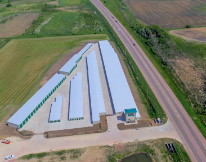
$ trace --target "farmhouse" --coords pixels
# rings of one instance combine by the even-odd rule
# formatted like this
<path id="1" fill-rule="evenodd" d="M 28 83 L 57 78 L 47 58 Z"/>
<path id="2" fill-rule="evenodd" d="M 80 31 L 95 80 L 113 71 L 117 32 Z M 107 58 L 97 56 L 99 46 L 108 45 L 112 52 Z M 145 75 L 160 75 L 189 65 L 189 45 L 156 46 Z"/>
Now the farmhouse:
<path id="1" fill-rule="evenodd" d="M 7 121 L 7 124 L 12 127 L 18 128 L 22 128 L 25 124 L 33 115 L 45 102 L 53 93 L 63 82 L 66 78 L 66 76 L 62 74 L 55 74 L 47 83 L 30 98 L 15 114 Z"/>
<path id="2" fill-rule="evenodd" d="M 125 109 L 136 109 L 136 119 L 141 119 L 140 113 L 139 113 L 135 102 L 129 86 L 125 76 L 119 60 L 117 55 L 114 50 L 110 44 L 107 40 L 103 41 L 99 41 L 99 48 L 105 73 L 105 75 L 109 92 L 111 102 L 114 114 L 121 114 L 123 113 Z"/>

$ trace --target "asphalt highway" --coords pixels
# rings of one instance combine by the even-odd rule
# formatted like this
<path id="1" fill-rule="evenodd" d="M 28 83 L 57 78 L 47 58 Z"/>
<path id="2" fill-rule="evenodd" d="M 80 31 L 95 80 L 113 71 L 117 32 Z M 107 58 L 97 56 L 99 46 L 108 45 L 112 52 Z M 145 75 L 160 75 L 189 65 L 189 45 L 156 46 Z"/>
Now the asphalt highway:
<path id="1" fill-rule="evenodd" d="M 206 140 L 196 126 L 189 116 L 180 102 L 162 77 L 149 59 L 140 47 L 129 33 L 123 26 L 102 3 L 98 0 L 90 0 L 99 10 L 104 16 L 113 28 L 119 37 L 126 47 L 130 54 L 133 58 L 152 90 L 167 115 L 171 120 L 181 139 L 184 146 L 192 161 L 206 162 Z"/>

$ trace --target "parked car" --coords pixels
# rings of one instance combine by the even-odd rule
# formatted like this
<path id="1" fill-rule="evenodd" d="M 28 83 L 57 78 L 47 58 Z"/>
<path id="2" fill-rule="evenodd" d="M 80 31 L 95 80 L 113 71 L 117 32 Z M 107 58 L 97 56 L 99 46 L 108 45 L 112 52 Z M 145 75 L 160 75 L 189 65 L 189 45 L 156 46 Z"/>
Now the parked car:
<path id="1" fill-rule="evenodd" d="M 157 123 L 155 118 L 154 121 L 155 125 Z"/>
<path id="2" fill-rule="evenodd" d="M 161 118 L 158 118 L 159 122 L 162 123 L 162 122 Z"/>
<path id="3" fill-rule="evenodd" d="M 0 141 L 2 142 L 1 143 L 9 144 L 11 142 L 9 140 L 4 139 Z"/>
<path id="4" fill-rule="evenodd" d="M 6 160 L 13 159 L 14 157 L 14 155 L 8 155 L 10 156 L 6 156 L 5 159 Z"/>

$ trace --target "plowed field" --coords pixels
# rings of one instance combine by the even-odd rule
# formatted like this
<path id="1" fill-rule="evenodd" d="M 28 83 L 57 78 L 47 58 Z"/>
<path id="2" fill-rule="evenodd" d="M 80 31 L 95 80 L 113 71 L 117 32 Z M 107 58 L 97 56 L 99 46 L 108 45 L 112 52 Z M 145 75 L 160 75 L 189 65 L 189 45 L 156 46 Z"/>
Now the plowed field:
<path id="1" fill-rule="evenodd" d="M 206 27 L 200 27 L 202 28 L 197 28 L 183 29 L 173 30 L 169 31 L 170 34 L 178 36 L 183 38 L 184 39 L 189 40 L 193 40 L 201 42 L 206 42 Z"/>
<path id="2" fill-rule="evenodd" d="M 26 31 L 24 30 L 27 29 L 32 25 L 32 21 L 35 19 L 37 19 L 39 15 L 39 13 L 22 13 L 24 14 L 19 14 L 11 16 L 6 17 L 2 19 L 0 19 L 0 38 L 5 37 L 11 37 L 22 34 Z"/>
<path id="3" fill-rule="evenodd" d="M 125 3 L 130 10 L 136 18 L 144 22 L 149 25 L 158 25 L 164 28 L 170 28 L 183 27 L 186 25 L 190 25 L 197 26 L 206 25 L 206 15 L 202 14 L 197 10 L 193 9 L 195 6 L 200 5 L 200 3 L 196 1 L 196 2 L 188 0 L 182 1 L 163 1 L 133 0 L 124 0 Z"/>

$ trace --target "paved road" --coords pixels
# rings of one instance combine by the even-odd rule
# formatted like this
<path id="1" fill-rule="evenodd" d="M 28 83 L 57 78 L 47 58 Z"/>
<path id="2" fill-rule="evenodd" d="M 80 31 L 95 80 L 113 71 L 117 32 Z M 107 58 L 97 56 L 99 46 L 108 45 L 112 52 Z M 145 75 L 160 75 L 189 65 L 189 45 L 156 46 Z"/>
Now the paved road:
<path id="1" fill-rule="evenodd" d="M 132 37 L 117 19 L 111 17 L 113 16 L 109 10 L 98 0 L 90 0 L 100 11 L 105 17 L 118 35 L 121 40 L 124 44 L 131 55 L 147 81 L 153 91 L 159 102 L 168 116 L 171 120 L 180 136 L 185 147 L 192 161 L 205 162 L 206 160 L 206 143 L 205 139 L 200 132 L 187 113 L 181 104 L 167 84 L 154 66 L 140 47 Z M 135 46 L 132 44 L 135 43 Z M 114 21 L 117 20 L 117 22 Z"/>

